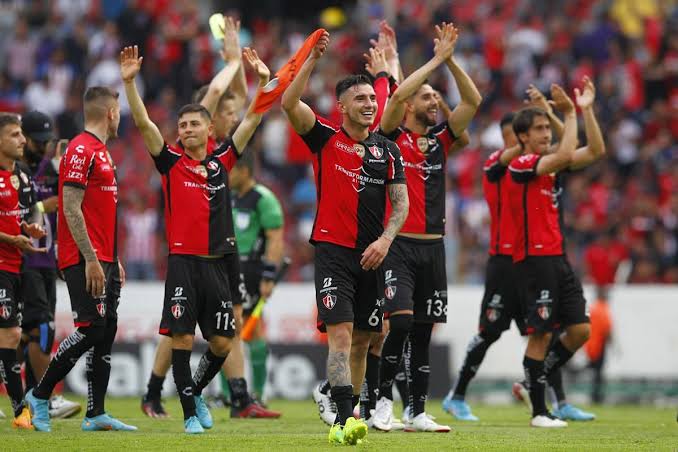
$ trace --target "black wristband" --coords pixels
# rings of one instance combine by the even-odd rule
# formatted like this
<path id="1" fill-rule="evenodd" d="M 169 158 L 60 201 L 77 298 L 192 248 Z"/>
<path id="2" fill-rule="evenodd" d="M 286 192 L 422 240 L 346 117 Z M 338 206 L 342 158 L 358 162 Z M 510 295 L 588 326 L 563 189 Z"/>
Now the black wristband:
<path id="1" fill-rule="evenodd" d="M 382 77 L 390 78 L 390 77 L 389 73 L 385 71 L 380 71 L 382 72 L 377 73 L 375 77 L 375 80 Z"/>
<path id="2" fill-rule="evenodd" d="M 275 281 L 277 274 L 277 266 L 274 264 L 269 262 L 263 261 L 262 264 L 262 279 L 264 280 Z"/>

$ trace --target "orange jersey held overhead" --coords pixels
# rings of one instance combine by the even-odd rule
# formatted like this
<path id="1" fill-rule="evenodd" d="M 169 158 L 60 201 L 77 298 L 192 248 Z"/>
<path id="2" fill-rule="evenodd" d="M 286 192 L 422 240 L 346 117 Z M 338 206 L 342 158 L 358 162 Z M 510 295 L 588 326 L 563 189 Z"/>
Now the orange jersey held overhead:
<path id="1" fill-rule="evenodd" d="M 327 30 L 323 29 L 318 29 L 309 36 L 298 50 L 276 74 L 274 78 L 264 87 L 259 90 L 254 108 L 254 112 L 260 114 L 268 111 L 285 90 L 295 78 L 299 70 L 308 57 L 322 35 Z"/>
<path id="2" fill-rule="evenodd" d="M 608 304 L 597 300 L 591 307 L 590 311 L 591 331 L 590 337 L 584 346 L 587 355 L 591 361 L 598 361 L 601 357 L 603 353 L 605 345 L 611 335 L 612 329 L 612 315 Z"/>

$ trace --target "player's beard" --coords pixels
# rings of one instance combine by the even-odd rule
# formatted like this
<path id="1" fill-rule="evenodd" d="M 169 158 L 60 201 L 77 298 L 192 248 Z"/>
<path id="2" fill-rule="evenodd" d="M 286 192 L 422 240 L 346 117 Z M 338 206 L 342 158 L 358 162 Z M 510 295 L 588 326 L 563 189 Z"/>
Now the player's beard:
<path id="1" fill-rule="evenodd" d="M 435 125 L 436 124 L 436 120 L 429 117 L 426 109 L 415 112 L 415 117 L 417 121 L 423 124 L 427 127 L 431 127 Z"/>

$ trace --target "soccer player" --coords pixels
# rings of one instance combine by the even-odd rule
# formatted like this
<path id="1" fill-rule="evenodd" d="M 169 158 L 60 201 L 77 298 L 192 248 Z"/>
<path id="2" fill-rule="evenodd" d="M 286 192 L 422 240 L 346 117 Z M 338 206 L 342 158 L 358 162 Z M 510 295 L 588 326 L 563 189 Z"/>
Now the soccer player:
<path id="1" fill-rule="evenodd" d="M 108 430 L 132 431 L 137 429 L 118 420 L 106 413 L 104 405 L 111 368 L 110 359 L 112 346 L 117 330 L 117 310 L 120 300 L 120 289 L 125 279 L 124 270 L 117 256 L 117 212 L 118 188 L 114 164 L 106 146 L 107 141 L 116 137 L 120 119 L 118 93 L 106 87 L 89 87 L 84 96 L 85 130 L 71 141 L 60 163 L 59 180 L 59 213 L 57 230 L 59 247 L 58 266 L 63 272 L 67 283 L 76 330 L 60 344 L 59 348 L 38 385 L 27 393 L 26 398 L 32 413 L 35 430 L 50 431 L 49 398 L 56 384 L 67 375 L 81 356 L 87 353 L 88 406 L 81 427 L 85 431 Z"/>
<path id="2" fill-rule="evenodd" d="M 172 368 L 184 415 L 184 430 L 190 434 L 203 433 L 205 428 L 212 428 L 213 421 L 201 393 L 221 368 L 231 348 L 235 329 L 235 322 L 227 256 L 236 253 L 230 195 L 228 188 L 228 172 L 236 162 L 261 120 L 261 115 L 252 112 L 253 102 L 244 119 L 231 138 L 214 149 L 208 147 L 209 136 L 212 131 L 211 116 L 205 107 L 199 104 L 189 104 L 181 108 L 178 114 L 178 127 L 181 146 L 172 146 L 165 143 L 156 125 L 151 121 L 135 86 L 134 80 L 143 62 L 136 47 L 126 47 L 121 53 L 121 73 L 135 122 L 163 180 L 168 241 L 170 252 L 160 333 L 172 336 Z M 193 378 L 190 373 L 190 359 L 196 323 L 209 343 L 208 349 L 201 359 Z M 245 49 L 244 54 L 259 76 L 260 87 L 268 83 L 269 71 L 253 50 Z M 231 79 L 239 69 L 241 59 L 232 59 L 227 66 Z"/>
<path id="3" fill-rule="evenodd" d="M 548 412 L 545 402 L 545 390 L 546 377 L 563 365 L 589 337 L 590 326 L 581 284 L 567 260 L 561 228 L 560 197 L 562 190 L 560 179 L 562 172 L 584 168 L 604 156 L 605 146 L 593 109 L 595 90 L 593 83 L 585 77 L 583 91 L 575 89 L 576 101 L 583 114 L 587 145 L 577 149 L 577 125 L 574 104 L 559 86 L 551 85 L 552 103 L 565 117 L 562 137 L 555 152 L 550 152 L 551 128 L 547 113 L 543 109 L 527 108 L 519 111 L 513 121 L 513 128 L 523 152 L 521 156 L 511 161 L 509 168 L 511 179 L 508 185 L 510 207 L 516 229 L 513 257 L 519 279 L 520 296 L 524 306 L 528 343 L 523 363 L 532 409 L 531 425 L 535 427 L 566 427 L 567 423 L 554 417 Z M 557 340 L 551 341 L 552 333 L 559 328 L 564 330 Z"/>
<path id="4" fill-rule="evenodd" d="M 44 373 L 49 363 L 55 334 L 56 284 L 57 277 L 55 247 L 58 200 L 58 170 L 51 156 L 46 156 L 47 147 L 54 139 L 53 123 L 49 116 L 39 111 L 32 111 L 23 115 L 21 119 L 23 133 L 26 139 L 22 161 L 28 167 L 37 201 L 41 204 L 44 214 L 45 237 L 34 241 L 35 248 L 46 248 L 46 253 L 30 253 L 25 255 L 21 277 L 21 296 L 23 304 L 22 345 L 24 359 L 27 391 L 35 386 Z M 50 417 L 57 418 L 68 418 L 82 411 L 80 404 L 67 400 L 61 395 L 53 395 L 49 401 Z"/>
<path id="5" fill-rule="evenodd" d="M 204 106 L 212 116 L 213 131 L 207 146 L 212 149 L 229 139 L 231 133 L 238 120 L 238 113 L 246 101 L 247 89 L 243 66 L 233 75 L 229 62 L 242 57 L 238 38 L 239 23 L 228 17 L 225 20 L 223 47 L 220 53 L 226 65 L 214 78 L 209 85 L 201 88 L 194 94 L 193 101 Z M 222 379 L 222 390 L 231 397 L 231 416 L 241 418 L 278 418 L 279 413 L 267 409 L 257 404 L 249 394 L 244 376 L 244 356 L 239 334 L 242 323 L 242 304 L 246 295 L 237 254 L 226 255 L 229 268 L 229 283 L 234 295 L 233 307 L 236 324 L 236 332 L 230 352 L 224 364 L 222 375 L 227 374 L 228 378 Z M 149 379 L 147 393 L 143 396 L 141 406 L 143 412 L 150 417 L 166 417 L 167 414 L 161 402 L 161 392 L 165 377 L 171 365 L 171 337 L 163 336 L 158 343 L 152 371 Z"/>
<path id="6" fill-rule="evenodd" d="M 393 142 L 369 131 L 377 112 L 376 96 L 369 77 L 354 74 L 341 80 L 336 85 L 337 106 L 342 115 L 342 126 L 338 127 L 317 116 L 300 98 L 314 68 L 329 44 L 329 35 L 324 33 L 294 79 L 283 95 L 281 104 L 293 128 L 303 139 L 315 157 L 316 182 L 318 193 L 318 207 L 311 240 L 315 247 L 315 282 L 319 329 L 327 331 L 329 352 L 327 366 L 328 379 L 331 386 L 331 397 L 337 407 L 336 424 L 330 429 L 329 442 L 341 444 L 355 444 L 367 434 L 367 424 L 351 416 L 365 375 L 366 357 L 372 336 L 382 330 L 383 276 L 381 264 L 406 217 L 409 204 L 399 149 Z M 387 196 L 393 205 L 390 217 L 385 212 Z"/>
<path id="7" fill-rule="evenodd" d="M 481 102 L 481 96 L 471 79 L 457 64 L 452 57 L 457 37 L 457 30 L 453 25 L 444 23 L 437 29 L 438 37 L 435 42 L 434 57 L 402 82 L 389 101 L 381 121 L 381 133 L 398 144 L 403 157 L 411 206 L 406 222 L 396 238 L 384 264 L 386 306 L 390 327 L 382 352 L 379 399 L 373 421 L 375 429 L 391 431 L 393 420 L 393 382 L 401 361 L 406 338 L 410 339 L 412 382 L 409 388 L 412 411 L 411 422 L 405 426 L 405 431 L 450 432 L 449 426 L 439 425 L 425 413 L 429 374 L 429 349 L 433 324 L 446 322 L 447 287 L 443 238 L 445 209 L 445 165 L 447 156 L 454 142 L 468 126 Z M 456 81 L 461 97 L 460 103 L 450 112 L 442 123 L 436 124 L 439 105 L 435 90 L 424 81 L 440 64 L 446 64 Z"/>
<path id="8" fill-rule="evenodd" d="M 23 252 L 34 253 L 44 253 L 46 249 L 34 247 L 30 237 L 39 238 L 45 235 L 41 226 L 36 223 L 27 224 L 24 219 L 39 217 L 39 207 L 35 202 L 35 196 L 28 175 L 18 163 L 23 154 L 26 141 L 21 129 L 21 122 L 18 116 L 8 113 L 0 113 L 0 376 L 4 382 L 12 407 L 14 418 L 11 426 L 20 429 L 32 429 L 30 413 L 24 402 L 24 393 L 16 351 L 20 341 L 22 317 L 22 304 L 20 300 L 20 272 Z"/>
<path id="9" fill-rule="evenodd" d="M 282 261 L 284 249 L 283 232 L 283 213 L 280 203 L 273 192 L 254 179 L 254 154 L 250 153 L 241 158 L 231 170 L 229 179 L 233 200 L 233 214 L 237 246 L 247 292 L 247 299 L 243 307 L 243 320 L 247 321 L 260 298 L 269 299 L 272 293 L 278 269 Z M 261 319 L 248 343 L 252 372 L 254 396 L 261 400 L 267 378 L 267 346 Z"/>

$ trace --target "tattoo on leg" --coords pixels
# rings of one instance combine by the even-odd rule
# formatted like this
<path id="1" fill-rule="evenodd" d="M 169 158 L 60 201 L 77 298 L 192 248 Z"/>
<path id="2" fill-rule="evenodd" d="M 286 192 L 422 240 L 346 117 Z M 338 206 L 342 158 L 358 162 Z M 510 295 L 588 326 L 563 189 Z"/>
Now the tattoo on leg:
<path id="1" fill-rule="evenodd" d="M 346 386 L 351 384 L 349 361 L 349 354 L 346 352 L 342 352 L 330 351 L 328 355 L 327 366 L 327 375 L 331 386 Z"/>

